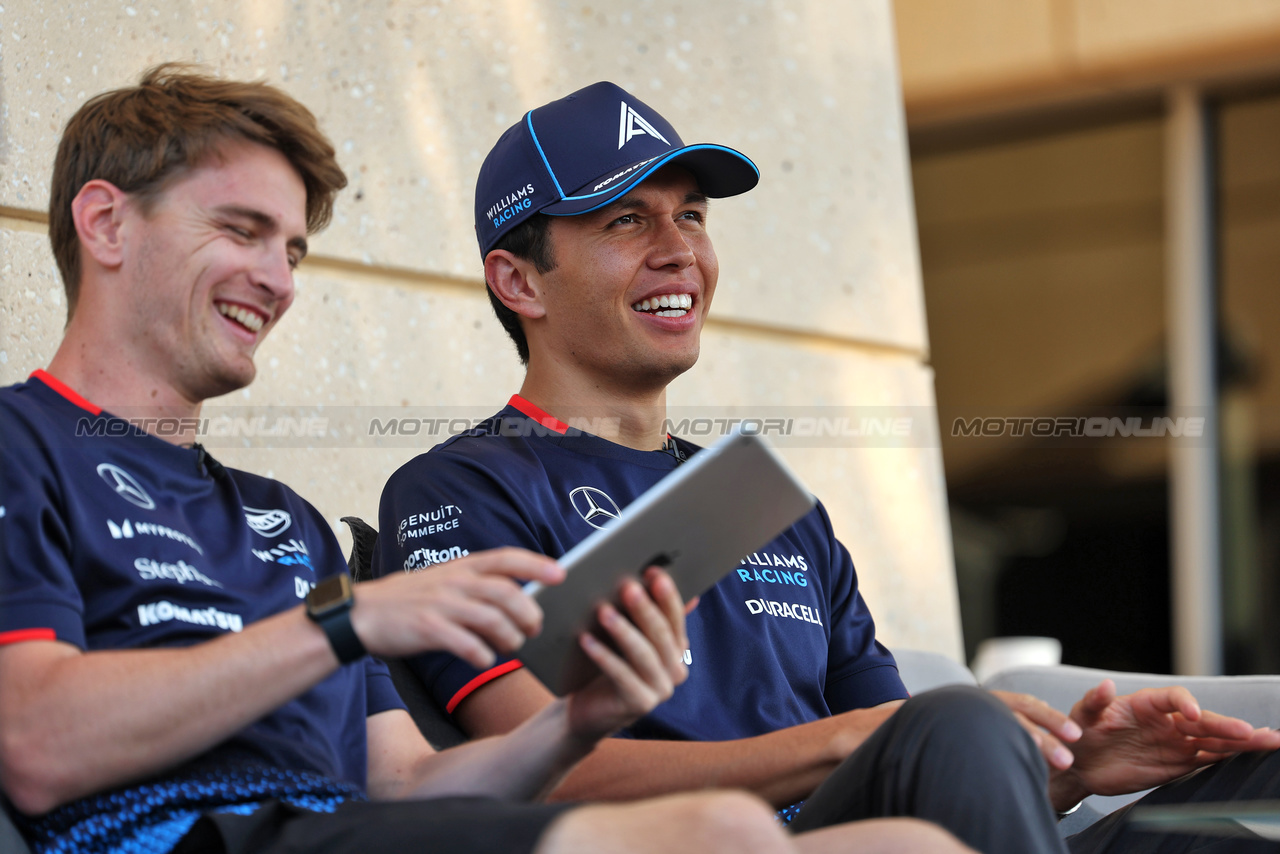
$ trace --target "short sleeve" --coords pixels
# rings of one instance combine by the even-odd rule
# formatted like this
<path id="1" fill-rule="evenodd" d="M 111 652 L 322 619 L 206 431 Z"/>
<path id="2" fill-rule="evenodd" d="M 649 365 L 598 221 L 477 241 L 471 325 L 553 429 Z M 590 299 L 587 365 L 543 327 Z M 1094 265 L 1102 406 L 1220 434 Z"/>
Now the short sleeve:
<path id="1" fill-rule="evenodd" d="M 832 568 L 831 636 L 824 696 L 832 713 L 871 707 L 889 701 L 907 698 L 908 693 L 901 679 L 893 655 L 877 640 L 874 620 L 858 586 L 857 574 L 848 551 L 836 538 L 825 508 L 818 507 L 829 545 Z"/>
<path id="2" fill-rule="evenodd" d="M 367 656 L 364 660 L 366 691 L 366 712 L 368 716 L 395 709 L 407 709 L 395 688 L 386 664 L 372 656 Z"/>
<path id="3" fill-rule="evenodd" d="M 387 483 L 380 504 L 378 541 L 373 560 L 373 573 L 376 578 L 397 571 L 422 572 L 471 553 L 502 546 L 517 546 L 544 553 L 548 551 L 539 536 L 537 522 L 517 509 L 525 505 L 510 486 L 477 461 L 442 449 L 419 456 L 398 470 Z M 485 683 L 522 666 L 517 660 L 505 658 L 484 672 L 447 653 L 426 653 L 405 660 L 439 705 L 450 712 L 464 698 Z M 504 441 L 496 437 L 477 437 L 470 441 Z"/>
<path id="4" fill-rule="evenodd" d="M 63 509 L 62 487 L 48 451 L 34 426 L 6 402 L 0 403 L 0 644 L 34 640 L 61 640 L 85 648 L 84 604 L 71 567 L 71 540 Z"/>

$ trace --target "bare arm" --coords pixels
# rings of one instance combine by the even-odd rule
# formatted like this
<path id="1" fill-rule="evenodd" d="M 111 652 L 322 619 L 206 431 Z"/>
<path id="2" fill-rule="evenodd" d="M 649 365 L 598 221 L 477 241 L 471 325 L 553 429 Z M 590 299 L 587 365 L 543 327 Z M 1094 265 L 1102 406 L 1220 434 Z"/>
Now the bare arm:
<path id="1" fill-rule="evenodd" d="M 185 649 L 86 652 L 58 641 L 36 641 L 0 647 L 0 781 L 17 808 L 36 814 L 98 790 L 152 774 L 201 753 L 323 679 L 338 666 L 324 635 L 298 608 L 209 642 Z"/>
<path id="2" fill-rule="evenodd" d="M 87 794 L 161 771 L 203 752 L 318 683 L 339 666 L 324 634 L 298 607 L 253 624 L 242 631 L 187 648 L 86 652 L 57 641 L 33 641 L 0 647 L 0 784 L 18 808 L 36 814 Z M 475 555 L 429 574 L 404 574 L 358 586 L 351 620 L 365 647 L 376 654 L 399 655 L 445 648 L 481 667 L 488 665 L 497 650 L 510 651 L 540 626 L 541 613 L 510 578 L 538 578 L 554 584 L 564 572 L 547 558 L 512 548 Z"/>
<path id="3" fill-rule="evenodd" d="M 874 731 L 901 703 L 892 702 L 751 738 L 719 742 L 697 742 L 615 739 L 606 739 L 572 771 L 550 797 L 554 800 L 626 800 L 710 787 L 744 788 L 781 807 L 807 797 L 826 776 Z M 458 705 L 455 716 L 466 732 L 477 737 L 507 733 L 554 702 L 554 696 L 532 675 L 519 669 L 481 687 Z"/>
<path id="4" fill-rule="evenodd" d="M 558 784 L 568 770 L 594 748 L 600 739 L 644 714 L 671 695 L 675 686 L 688 677 L 681 655 L 687 643 L 680 596 L 669 576 L 652 569 L 647 576 L 652 597 L 637 582 L 628 582 L 620 593 L 626 616 L 609 604 L 599 607 L 600 624 L 608 632 L 617 652 L 586 634 L 579 639 L 585 652 L 600 668 L 602 674 L 577 693 L 551 702 L 505 734 L 468 743 L 442 753 L 435 753 L 420 736 L 408 715 L 400 711 L 378 714 L 369 719 L 370 794 L 383 799 L 443 795 L 480 795 L 512 799 L 528 799 L 544 795 Z"/>
<path id="5" fill-rule="evenodd" d="M 411 718 L 401 710 L 382 713 L 369 718 L 370 797 L 381 800 L 449 795 L 458 796 L 473 795 L 525 801 L 543 795 L 563 778 L 563 774 L 594 747 L 597 739 L 573 734 L 568 726 L 564 701 L 557 701 L 508 735 L 475 740 L 437 754 L 422 738 Z"/>

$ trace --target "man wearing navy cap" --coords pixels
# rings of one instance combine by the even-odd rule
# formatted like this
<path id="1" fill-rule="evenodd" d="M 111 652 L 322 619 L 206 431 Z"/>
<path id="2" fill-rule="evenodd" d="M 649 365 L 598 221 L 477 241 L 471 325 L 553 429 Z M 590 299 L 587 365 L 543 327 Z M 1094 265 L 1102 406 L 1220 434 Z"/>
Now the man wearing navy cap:
<path id="1" fill-rule="evenodd" d="M 697 361 L 702 327 L 715 292 L 719 269 L 707 226 L 709 199 L 740 194 L 756 186 L 759 172 L 746 156 L 718 144 L 686 144 L 661 115 L 613 83 L 599 83 L 531 111 L 502 135 L 480 169 L 475 200 L 475 224 L 491 302 L 527 370 L 521 389 L 499 414 L 409 462 L 392 477 L 383 494 L 375 571 L 384 576 L 427 569 L 459 555 L 505 543 L 559 557 L 699 449 L 665 433 L 667 385 Z M 798 830 L 882 815 L 914 815 L 936 821 L 982 852 L 1060 852 L 1053 808 L 1065 810 L 1092 791 L 1127 791 L 1167 782 L 1211 760 L 1195 747 L 1222 752 L 1277 747 L 1280 735 L 1202 714 L 1181 688 L 1119 700 L 1106 684 L 1090 694 L 1072 721 L 1031 697 L 994 697 L 977 689 L 945 689 L 908 700 L 892 656 L 878 641 L 850 559 L 821 505 L 704 594 L 688 619 L 688 680 L 670 700 L 599 748 L 564 781 L 558 796 L 616 800 L 722 784 L 747 788 L 775 803 Z M 506 732 L 555 699 L 512 659 L 482 671 L 445 655 L 426 655 L 411 664 L 438 700 L 472 736 Z M 1145 726 L 1148 718 L 1178 719 L 1184 729 Z M 1077 742 L 1076 763 L 1062 742 Z"/>

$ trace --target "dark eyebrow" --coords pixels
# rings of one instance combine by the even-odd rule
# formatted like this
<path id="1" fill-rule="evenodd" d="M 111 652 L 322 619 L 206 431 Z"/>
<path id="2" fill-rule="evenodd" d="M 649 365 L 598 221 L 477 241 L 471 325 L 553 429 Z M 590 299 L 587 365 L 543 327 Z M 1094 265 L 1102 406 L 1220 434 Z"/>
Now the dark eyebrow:
<path id="1" fill-rule="evenodd" d="M 234 204 L 230 204 L 217 207 L 216 209 L 219 213 L 249 220 L 261 230 L 273 233 L 279 229 L 279 224 L 276 219 L 258 210 Z M 287 245 L 299 253 L 299 260 L 306 256 L 308 249 L 307 239 L 301 235 L 288 240 Z"/>
<path id="2" fill-rule="evenodd" d="M 633 192 L 605 207 L 603 211 L 611 216 L 628 211 L 649 209 L 649 205 L 639 193 Z M 708 198 L 705 194 L 699 191 L 690 191 L 682 201 L 681 205 L 702 204 L 707 204 Z"/>

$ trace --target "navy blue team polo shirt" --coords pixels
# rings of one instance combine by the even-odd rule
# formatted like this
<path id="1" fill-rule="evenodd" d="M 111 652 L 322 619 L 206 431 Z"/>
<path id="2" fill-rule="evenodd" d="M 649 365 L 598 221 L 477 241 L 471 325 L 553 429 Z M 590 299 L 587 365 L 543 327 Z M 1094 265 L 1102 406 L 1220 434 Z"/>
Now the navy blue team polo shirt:
<path id="1" fill-rule="evenodd" d="M 672 698 L 623 733 L 635 737 L 692 740 L 723 740 L 758 735 L 856 708 L 868 707 L 907 696 L 891 654 L 876 640 L 874 622 L 858 590 L 857 577 L 848 552 L 835 537 L 825 509 L 820 504 L 793 527 L 754 554 L 748 555 L 705 595 L 688 619 L 690 676 Z M 678 460 L 666 451 L 640 452 L 572 428 L 517 395 L 501 412 L 469 432 L 455 436 L 406 464 L 391 477 L 382 496 L 374 573 L 421 571 L 478 550 L 512 544 L 558 558 L 675 468 Z M 446 654 L 427 654 L 409 662 L 438 702 L 449 711 L 479 686 L 522 665 L 509 659 L 482 673 Z M 673 439 L 686 457 L 701 450 L 690 443 Z"/>
<path id="2" fill-rule="evenodd" d="M 198 462 L 197 451 L 164 442 L 89 402 L 42 370 L 25 383 L 0 390 L 0 644 L 57 639 L 88 651 L 188 646 L 242 630 L 256 621 L 299 605 L 318 579 L 346 569 L 340 547 L 319 512 L 281 483 L 229 468 L 214 476 Z M 216 748 L 274 768 L 313 772 L 364 791 L 367 780 L 366 715 L 403 706 L 383 665 L 368 658 L 347 666 Z"/>

